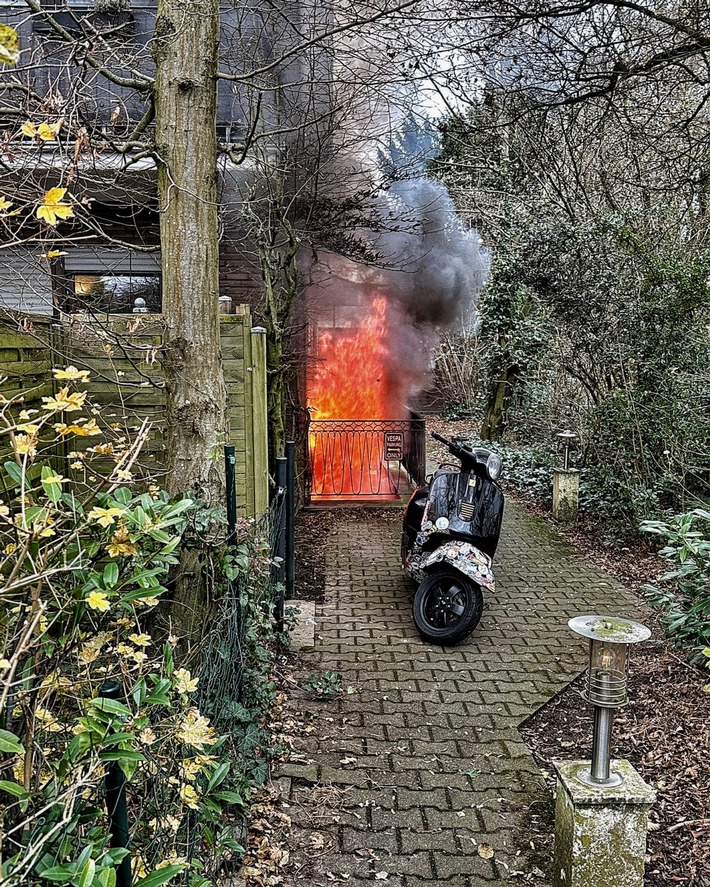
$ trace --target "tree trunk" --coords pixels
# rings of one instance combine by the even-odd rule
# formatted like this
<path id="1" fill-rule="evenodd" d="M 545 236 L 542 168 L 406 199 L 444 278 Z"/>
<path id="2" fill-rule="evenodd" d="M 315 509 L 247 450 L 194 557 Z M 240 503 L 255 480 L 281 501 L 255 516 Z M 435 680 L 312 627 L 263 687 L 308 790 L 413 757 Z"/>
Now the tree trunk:
<path id="1" fill-rule="evenodd" d="M 500 376 L 493 384 L 486 409 L 481 431 L 481 439 L 488 441 L 500 441 L 508 423 L 507 413 L 519 372 L 517 366 L 506 368 Z"/>
<path id="2" fill-rule="evenodd" d="M 154 52 L 157 67 L 155 87 L 158 185 L 162 255 L 163 311 L 166 323 L 164 364 L 167 393 L 166 465 L 168 490 L 174 494 L 191 491 L 213 505 L 223 497 L 223 461 L 220 454 L 226 431 L 226 394 L 220 354 L 219 293 L 219 261 L 216 157 L 217 65 L 219 42 L 219 0 L 159 0 Z"/>
<path id="3" fill-rule="evenodd" d="M 166 487 L 174 495 L 190 491 L 210 505 L 218 504 L 224 497 L 224 466 L 221 450 L 226 438 L 226 393 L 221 359 L 219 305 L 219 245 L 216 160 L 217 64 L 219 44 L 219 0 L 159 0 L 155 35 L 154 54 L 157 68 L 155 86 L 158 188 L 162 258 L 163 314 L 166 322 L 164 364 L 166 387 Z M 199 640 L 209 619 L 210 600 L 200 552 L 184 548 L 174 579 L 172 623 L 188 645 Z"/>

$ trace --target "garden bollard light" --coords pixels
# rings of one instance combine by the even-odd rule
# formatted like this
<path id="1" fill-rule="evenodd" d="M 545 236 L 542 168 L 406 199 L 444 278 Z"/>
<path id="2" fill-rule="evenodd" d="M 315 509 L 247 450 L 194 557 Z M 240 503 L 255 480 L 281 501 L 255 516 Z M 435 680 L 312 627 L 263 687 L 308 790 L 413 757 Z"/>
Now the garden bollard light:
<path id="1" fill-rule="evenodd" d="M 594 707 L 594 724 L 592 748 L 592 758 L 589 773 L 582 776 L 583 780 L 595 785 L 618 785 L 621 781 L 620 775 L 610 773 L 610 749 L 613 709 L 624 705 L 627 701 L 627 682 L 629 649 L 631 644 L 647 640 L 652 632 L 646 627 L 633 621 L 611 617 L 591 616 L 580 616 L 570 620 L 568 624 L 573 632 L 590 640 L 586 691 L 585 696 Z"/>
<path id="2" fill-rule="evenodd" d="M 554 762 L 558 777 L 556 813 L 554 887 L 642 887 L 643 881 L 648 812 L 655 798 L 655 793 L 626 760 L 611 761 L 610 748 L 613 709 L 626 703 L 629 646 L 650 637 L 650 630 L 641 624 L 625 619 L 593 615 L 576 617 L 567 623 L 572 630 L 590 641 L 587 683 L 584 695 L 594 707 L 594 726 L 591 761 Z"/>
<path id="3" fill-rule="evenodd" d="M 577 433 L 568 429 L 556 434 L 556 437 L 562 442 L 564 449 L 563 467 L 565 471 L 569 470 L 569 455 L 572 444 L 578 437 Z"/>
<path id="4" fill-rule="evenodd" d="M 579 472 L 569 467 L 570 457 L 570 449 L 573 443 L 579 436 L 571 430 L 565 430 L 555 435 L 564 445 L 563 468 L 553 469 L 553 500 L 552 509 L 554 518 L 561 522 L 574 522 L 577 518 L 579 503 Z"/>
<path id="5" fill-rule="evenodd" d="M 129 833 L 125 786 L 126 778 L 119 764 L 115 761 L 107 763 L 105 779 L 106 804 L 108 816 L 112 847 L 129 849 Z M 116 887 L 130 887 L 132 880 L 130 855 L 126 854 L 116 867 Z M 122 695 L 121 687 L 118 682 L 109 680 L 104 682 L 100 687 L 98 693 L 99 697 L 116 700 Z"/>

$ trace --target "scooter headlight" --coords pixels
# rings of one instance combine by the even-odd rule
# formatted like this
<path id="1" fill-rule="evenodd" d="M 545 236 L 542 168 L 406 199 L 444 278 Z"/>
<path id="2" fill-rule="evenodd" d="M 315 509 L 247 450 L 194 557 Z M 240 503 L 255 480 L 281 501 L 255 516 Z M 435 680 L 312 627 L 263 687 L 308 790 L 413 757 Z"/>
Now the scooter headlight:
<path id="1" fill-rule="evenodd" d="M 488 476 L 491 481 L 496 481 L 500 476 L 502 468 L 502 459 L 496 454 L 490 453 L 487 460 L 486 467 Z"/>

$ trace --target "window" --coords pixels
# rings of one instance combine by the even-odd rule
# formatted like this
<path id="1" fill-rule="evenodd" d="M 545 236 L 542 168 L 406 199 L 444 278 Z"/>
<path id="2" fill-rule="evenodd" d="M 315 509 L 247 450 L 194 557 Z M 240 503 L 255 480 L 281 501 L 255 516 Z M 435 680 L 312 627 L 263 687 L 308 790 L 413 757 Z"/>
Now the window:
<path id="1" fill-rule="evenodd" d="M 87 273 L 73 273 L 73 297 L 78 310 L 89 310 L 102 313 L 132 313 L 137 299 L 143 299 L 146 307 L 150 313 L 159 313 L 161 309 L 161 283 L 159 274 Z"/>

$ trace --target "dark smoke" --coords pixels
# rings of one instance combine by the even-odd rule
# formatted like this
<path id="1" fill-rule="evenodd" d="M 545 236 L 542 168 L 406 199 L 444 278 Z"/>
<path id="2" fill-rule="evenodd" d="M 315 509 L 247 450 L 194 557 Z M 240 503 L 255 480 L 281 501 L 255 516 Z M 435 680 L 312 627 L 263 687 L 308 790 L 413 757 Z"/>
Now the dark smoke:
<path id="1" fill-rule="evenodd" d="M 469 317 L 475 306 L 475 300 L 485 280 L 488 269 L 487 255 L 482 251 L 478 232 L 465 228 L 457 214 L 453 201 L 443 185 L 430 179 L 420 177 L 394 182 L 383 199 L 383 216 L 387 230 L 375 234 L 371 241 L 381 259 L 388 288 L 404 314 L 415 327 L 444 328 Z"/>
<path id="2" fill-rule="evenodd" d="M 464 225 L 445 186 L 421 173 L 432 145 L 422 148 L 422 134 L 404 130 L 388 147 L 387 158 L 380 158 L 380 182 L 384 176 L 392 182 L 374 190 L 370 215 L 379 219 L 375 228 L 356 232 L 365 252 L 375 258 L 368 264 L 360 264 L 327 251 L 317 252 L 317 261 L 312 268 L 308 302 L 319 329 L 330 326 L 338 330 L 357 325 L 375 297 L 386 297 L 388 305 L 389 388 L 395 417 L 396 404 L 406 404 L 431 382 L 432 356 L 442 331 L 458 323 L 470 323 L 474 318 L 477 297 L 487 277 L 489 261 L 477 232 Z"/>

